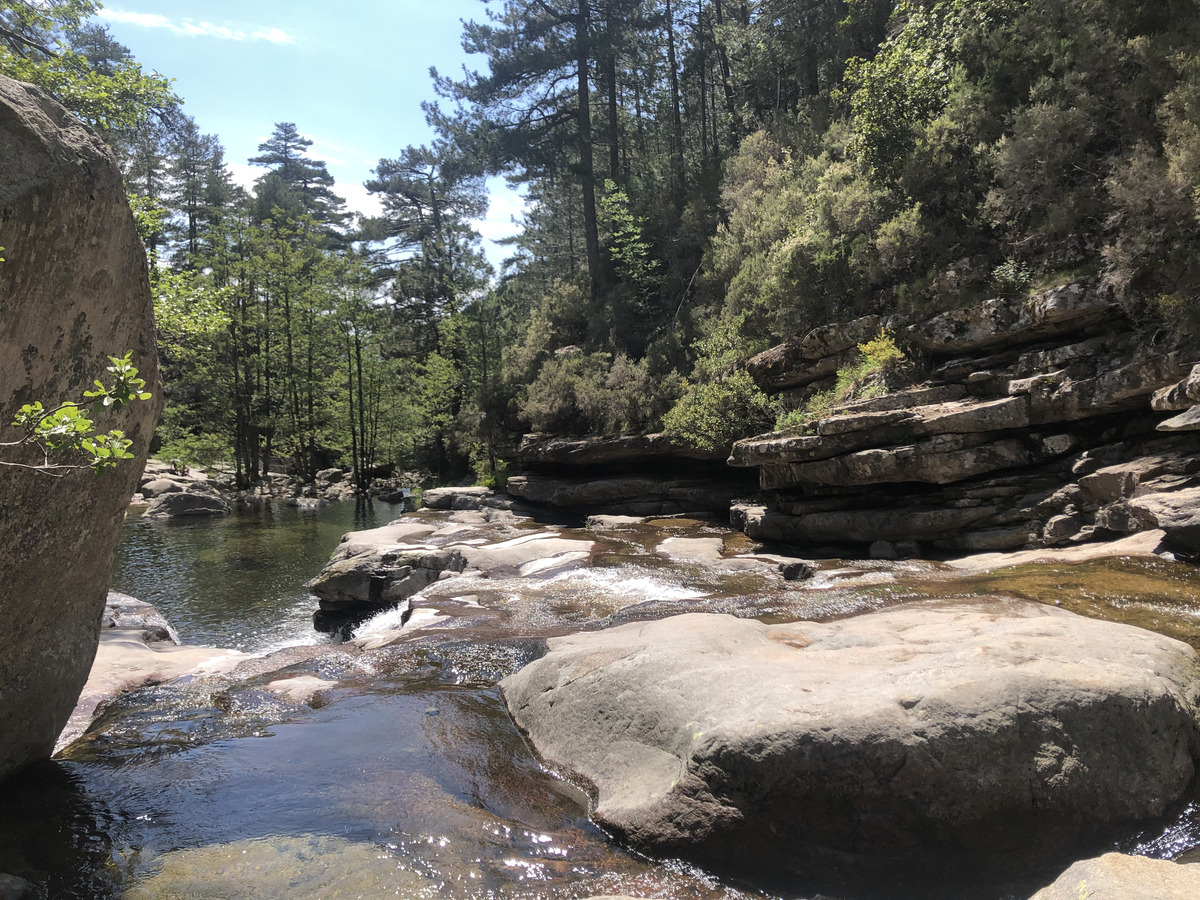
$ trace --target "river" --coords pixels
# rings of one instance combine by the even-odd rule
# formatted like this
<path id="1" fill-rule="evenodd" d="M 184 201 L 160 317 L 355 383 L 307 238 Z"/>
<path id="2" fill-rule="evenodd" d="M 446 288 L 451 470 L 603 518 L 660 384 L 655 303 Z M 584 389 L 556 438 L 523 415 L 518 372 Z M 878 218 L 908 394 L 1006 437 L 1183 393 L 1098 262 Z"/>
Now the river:
<path id="1" fill-rule="evenodd" d="M 1063 570 L 1038 565 L 951 583 L 936 566 L 921 563 L 827 567 L 809 584 L 770 589 L 740 570 L 721 574 L 645 552 L 664 534 L 702 536 L 734 547 L 745 538 L 711 522 L 662 521 L 600 543 L 590 568 L 545 578 L 535 590 L 499 578 L 458 584 L 454 599 L 472 609 L 503 610 L 505 629 L 464 616 L 461 635 L 391 645 L 369 653 L 334 642 L 310 628 L 314 602 L 303 585 L 324 565 L 343 532 L 384 524 L 394 510 L 338 504 L 313 512 L 272 505 L 246 509 L 227 519 L 176 525 L 129 519 L 118 553 L 112 587 L 156 604 L 187 643 L 237 648 L 258 657 L 240 676 L 135 690 L 110 706 L 87 735 L 58 759 L 24 772 L 0 799 L 0 870 L 34 881 L 40 898 L 445 898 L 582 898 L 609 893 L 680 900 L 816 900 L 803 886 L 754 886 L 725 880 L 685 863 L 647 859 L 616 845 L 587 818 L 587 797 L 540 766 L 504 709 L 495 681 L 540 653 L 544 637 L 582 627 L 703 607 L 771 620 L 846 614 L 932 594 L 1013 592 L 1048 602 L 1065 597 L 1092 614 L 1134 620 L 1197 642 L 1200 585 L 1192 568 L 1156 560 L 1095 563 Z M 1200 814 L 1193 802 L 1166 824 L 1121 837 L 1120 848 L 1174 859 L 1200 846 Z M 266 688 L 269 681 L 296 676 L 323 679 L 330 687 L 311 702 L 293 702 Z M 994 886 L 958 895 L 1000 900 L 1005 891 Z M 903 892 L 898 886 L 856 900 L 889 900 Z M 361 631 L 383 630 L 386 616 Z"/>

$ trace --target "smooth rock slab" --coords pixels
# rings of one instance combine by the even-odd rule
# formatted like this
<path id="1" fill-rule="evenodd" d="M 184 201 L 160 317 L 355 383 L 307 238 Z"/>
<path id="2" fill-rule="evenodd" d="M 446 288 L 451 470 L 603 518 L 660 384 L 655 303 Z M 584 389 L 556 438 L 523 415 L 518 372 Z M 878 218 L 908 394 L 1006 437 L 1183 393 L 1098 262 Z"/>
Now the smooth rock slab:
<path id="1" fill-rule="evenodd" d="M 1135 900 L 1194 900 L 1200 896 L 1200 865 L 1181 865 L 1173 862 L 1110 853 L 1096 859 L 1084 860 L 1073 865 L 1051 885 L 1035 894 L 1030 900 Z"/>
<path id="2" fill-rule="evenodd" d="M 1006 867 L 1036 864 L 1111 831 L 1117 824 L 1160 816 L 1188 790 L 1200 746 L 1194 714 L 1199 685 L 1195 651 L 1181 643 L 1137 628 L 1083 618 L 1052 607 L 1012 600 L 919 603 L 837 622 L 770 625 L 725 616 L 689 615 L 550 640 L 548 654 L 500 683 L 511 714 L 547 763 L 593 787 L 595 819 L 641 849 L 739 869 L 799 873 L 955 862 Z"/>

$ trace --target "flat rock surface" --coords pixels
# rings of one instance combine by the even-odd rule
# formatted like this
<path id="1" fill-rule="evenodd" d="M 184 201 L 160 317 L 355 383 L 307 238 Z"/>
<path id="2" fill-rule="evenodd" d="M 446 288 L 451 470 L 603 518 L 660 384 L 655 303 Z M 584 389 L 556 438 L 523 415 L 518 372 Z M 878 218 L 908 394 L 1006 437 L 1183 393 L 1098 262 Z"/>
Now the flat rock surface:
<path id="1" fill-rule="evenodd" d="M 248 658 L 246 654 L 233 650 L 199 646 L 180 646 L 170 642 L 149 640 L 141 628 L 111 628 L 102 632 L 95 658 L 89 676 L 73 712 L 55 747 L 57 753 L 85 732 L 92 721 L 100 704 L 124 692 L 151 685 L 163 683 L 187 675 L 217 674 L 229 671 Z"/>
<path id="2" fill-rule="evenodd" d="M 1111 853 L 1098 858 L 1077 862 L 1052 884 L 1034 895 L 1030 900 L 1194 900 L 1200 896 L 1200 865 L 1181 865 L 1173 862 Z"/>
<path id="3" fill-rule="evenodd" d="M 839 621 L 768 626 L 755 621 L 699 613 L 550 640 L 548 654 L 500 683 L 511 714 L 549 765 L 593 787 L 595 819 L 642 849 L 742 869 L 801 871 L 974 860 L 1001 868 L 1036 863 L 1110 831 L 1115 824 L 1159 816 L 1189 788 L 1200 746 L 1193 716 L 1198 690 L 1196 654 L 1186 645 L 1140 629 L 1083 618 L 1055 608 L 1013 600 L 917 603 Z"/>

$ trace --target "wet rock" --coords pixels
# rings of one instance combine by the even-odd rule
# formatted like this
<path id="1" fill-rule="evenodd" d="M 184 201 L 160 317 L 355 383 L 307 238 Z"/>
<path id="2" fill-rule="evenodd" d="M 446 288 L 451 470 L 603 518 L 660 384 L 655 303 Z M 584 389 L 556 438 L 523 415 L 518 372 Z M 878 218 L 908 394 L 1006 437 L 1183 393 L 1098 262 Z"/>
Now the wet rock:
<path id="1" fill-rule="evenodd" d="M 167 493 L 154 499 L 144 514 L 145 518 L 158 519 L 181 518 L 216 517 L 228 515 L 233 511 L 231 505 L 219 495 L 195 492 Z"/>
<path id="2" fill-rule="evenodd" d="M 293 900 L 315 900 L 319 898 L 380 896 L 380 885 L 386 885 L 388 894 L 417 897 L 429 883 L 416 873 L 404 870 L 392 857 L 370 842 L 355 843 L 339 837 L 323 835 L 275 836 L 167 852 L 157 859 L 152 873 L 124 892 L 123 900 L 157 900 L 186 897 L 289 898 Z"/>
<path id="3" fill-rule="evenodd" d="M 611 530 L 631 527 L 643 524 L 647 521 L 647 517 L 607 515 L 587 516 L 586 523 L 586 528 L 597 530 Z"/>
<path id="4" fill-rule="evenodd" d="M 816 570 L 810 563 L 796 561 L 798 562 L 791 562 L 779 563 L 779 571 L 784 580 L 790 582 L 805 581 L 813 577 Z"/>
<path id="5" fill-rule="evenodd" d="M 352 612 L 359 609 L 382 609 L 396 605 L 433 583 L 444 571 L 461 572 L 467 563 L 459 549 L 408 548 L 400 547 L 393 549 L 370 549 L 351 555 L 335 554 L 334 558 L 307 586 L 318 599 L 324 611 Z"/>
<path id="6" fill-rule="evenodd" d="M 561 538 L 556 531 L 536 531 L 506 540 L 494 539 L 515 518 L 505 510 L 464 511 L 438 523 L 397 521 L 381 528 L 346 534 L 327 565 L 307 586 L 318 599 L 323 612 L 349 616 L 396 607 L 438 580 L 468 571 L 482 573 L 513 573 L 521 576 L 546 575 L 576 566 L 588 559 L 594 546 L 592 541 Z M 499 522 L 488 521 L 493 515 L 501 517 Z"/>
<path id="7" fill-rule="evenodd" d="M 109 590 L 102 622 L 103 629 L 120 629 L 140 632 L 147 643 L 158 641 L 180 644 L 178 635 L 166 619 L 154 606 L 129 595 Z"/>
<path id="8" fill-rule="evenodd" d="M 592 786 L 596 820 L 642 850 L 750 871 L 810 872 L 843 864 L 886 871 L 899 862 L 935 868 L 949 859 L 1002 871 L 1046 861 L 1134 821 L 1159 817 L 1184 794 L 1193 779 L 1200 740 L 1194 716 L 1199 689 L 1196 653 L 1185 644 L 1136 628 L 1079 617 L 1055 608 L 1013 600 L 920 603 L 840 621 L 770 626 L 726 616 L 690 615 L 550 640 L 548 654 L 500 683 L 511 714 L 548 764 Z"/>
<path id="9" fill-rule="evenodd" d="M 0 267 L 0 443 L 19 438 L 11 423 L 13 411 L 32 401 L 79 400 L 105 372 L 108 356 L 133 351 L 133 361 L 154 397 L 150 402 L 136 402 L 101 420 L 102 428 L 124 430 L 136 457 L 99 476 L 84 468 L 53 479 L 32 471 L 6 467 L 0 482 L 4 527 L 0 564 L 5 580 L 0 617 L 9 624 L 0 635 L 0 779 L 27 762 L 48 757 L 84 686 L 95 651 L 116 543 L 124 511 L 138 481 L 161 403 L 146 256 L 131 214 L 117 162 L 102 140 L 75 116 L 39 90 L 0 75 L 0 241 L 6 260 Z M 4 456 L 11 462 L 38 464 L 43 460 L 34 448 L 7 448 Z"/>
<path id="10" fill-rule="evenodd" d="M 298 676 L 291 678 L 276 680 L 267 684 L 266 689 L 285 698 L 291 702 L 299 704 L 311 704 L 321 693 L 337 687 L 337 682 L 331 681 L 313 676 Z"/>
<path id="11" fill-rule="evenodd" d="M 22 900 L 33 895 L 34 885 L 28 881 L 19 877 L 0 873 L 0 900 Z"/>
<path id="12" fill-rule="evenodd" d="M 186 676 L 214 675 L 230 671 L 249 657 L 239 651 L 205 646 L 180 646 L 174 630 L 152 605 L 123 594 L 111 591 L 96 654 L 83 689 L 65 727 L 57 737 L 55 752 L 60 751 L 86 732 L 102 704 L 124 692 Z"/>
<path id="13" fill-rule="evenodd" d="M 305 510 L 317 510 L 329 506 L 331 501 L 323 498 L 315 497 L 292 497 L 287 502 L 287 506 L 294 508 Z"/>
<path id="14" fill-rule="evenodd" d="M 1200 865 L 1181 865 L 1174 862 L 1110 853 L 1101 857 L 1077 862 L 1051 885 L 1036 893 L 1030 900 L 1138 900 L 1193 900 L 1200 895 Z"/>

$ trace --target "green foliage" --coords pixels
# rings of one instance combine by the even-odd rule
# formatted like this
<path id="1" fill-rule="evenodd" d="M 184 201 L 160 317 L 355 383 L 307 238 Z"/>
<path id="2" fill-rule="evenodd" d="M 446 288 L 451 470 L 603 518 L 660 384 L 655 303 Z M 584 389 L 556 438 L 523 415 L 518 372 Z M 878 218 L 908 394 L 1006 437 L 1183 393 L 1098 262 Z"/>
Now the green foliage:
<path id="1" fill-rule="evenodd" d="M 659 430 L 664 412 L 677 397 L 678 383 L 676 378 L 655 379 L 648 360 L 634 361 L 621 354 L 614 357 L 606 353 L 585 354 L 577 348 L 566 348 L 544 363 L 534 381 L 528 386 L 519 405 L 520 415 L 533 431 L 576 436 Z"/>
<path id="2" fill-rule="evenodd" d="M 89 419 L 80 403 L 69 401 L 48 410 L 40 400 L 21 406 L 11 423 L 24 433 L 20 439 L 0 445 L 12 448 L 27 446 L 35 447 L 43 457 L 41 463 L 27 464 L 0 459 L 0 465 L 30 469 L 45 474 L 56 475 L 75 469 L 90 467 L 97 471 L 117 465 L 121 460 L 135 457 L 129 450 L 133 443 L 120 428 L 98 433 L 93 417 Z M 91 415 L 95 417 L 109 411 L 115 412 L 135 400 L 150 400 L 151 394 L 143 390 L 145 383 L 132 363 L 132 350 L 121 357 L 109 357 L 110 364 L 106 370 L 111 379 L 110 385 L 95 379 L 93 388 L 82 395 L 91 401 Z"/>
<path id="3" fill-rule="evenodd" d="M 745 336 L 744 329 L 751 316 L 748 311 L 721 319 L 713 326 L 709 335 L 695 343 L 697 359 L 691 378 L 682 382 L 682 396 L 664 418 L 664 431 L 675 440 L 686 445 L 708 450 L 726 448 L 738 439 L 766 430 L 774 416 L 772 402 L 757 386 L 742 366 L 759 347 Z"/>
<path id="4" fill-rule="evenodd" d="M 992 280 L 996 287 L 1003 293 L 1010 296 L 1014 296 L 1026 290 L 1034 278 L 1032 269 L 1028 264 L 1017 261 L 1010 257 L 1003 263 L 995 267 L 992 272 Z"/>
<path id="5" fill-rule="evenodd" d="M 147 121 L 153 112 L 176 105 L 179 101 L 171 89 L 169 80 L 157 74 L 146 74 L 126 50 L 109 38 L 105 41 L 108 58 L 98 64 L 83 50 L 84 23 L 101 5 L 91 0 L 0 0 L 0 74 L 41 86 L 86 121 L 105 130 L 133 129 Z"/>
<path id="6" fill-rule="evenodd" d="M 776 430 L 789 430 L 800 429 L 835 414 L 839 408 L 851 402 L 886 395 L 890 389 L 886 377 L 906 360 L 906 355 L 889 333 L 881 330 L 877 336 L 857 346 L 859 356 L 853 363 L 838 370 L 834 387 L 811 395 L 802 407 L 783 413 L 776 421 Z"/>
<path id="7" fill-rule="evenodd" d="M 704 450 L 719 450 L 727 448 L 736 440 L 767 430 L 773 418 L 773 406 L 746 371 L 734 371 L 718 381 L 699 383 L 684 382 L 684 395 L 664 418 L 664 432 L 679 443 Z"/>

